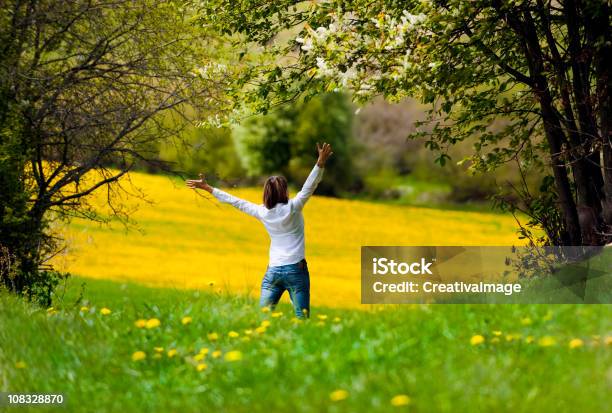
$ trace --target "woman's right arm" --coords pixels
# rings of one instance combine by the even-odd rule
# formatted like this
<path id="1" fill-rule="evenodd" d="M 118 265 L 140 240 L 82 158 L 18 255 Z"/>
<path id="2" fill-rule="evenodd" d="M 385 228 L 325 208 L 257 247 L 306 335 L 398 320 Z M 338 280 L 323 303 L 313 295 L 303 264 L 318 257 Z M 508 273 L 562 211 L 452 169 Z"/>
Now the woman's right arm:
<path id="1" fill-rule="evenodd" d="M 203 175 L 204 174 L 199 174 L 200 180 L 187 180 L 187 187 L 194 189 L 202 189 L 210 193 L 221 202 L 229 204 L 243 212 L 256 218 L 259 218 L 259 206 L 253 203 L 234 196 L 217 188 L 214 188 L 207 183 Z"/>

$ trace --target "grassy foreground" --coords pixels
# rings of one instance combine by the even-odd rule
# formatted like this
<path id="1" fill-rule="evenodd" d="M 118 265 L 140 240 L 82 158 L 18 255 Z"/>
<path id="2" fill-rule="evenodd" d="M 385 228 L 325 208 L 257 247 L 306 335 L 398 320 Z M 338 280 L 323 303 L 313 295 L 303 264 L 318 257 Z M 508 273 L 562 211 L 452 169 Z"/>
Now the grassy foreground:
<path id="1" fill-rule="evenodd" d="M 62 238 L 69 240 L 66 254 L 56 257 L 54 265 L 69 272 L 92 278 L 135 281 L 157 287 L 208 288 L 223 288 L 239 293 L 257 293 L 267 264 L 269 239 L 261 223 L 227 205 L 220 204 L 207 193 L 197 193 L 185 187 L 184 182 L 161 176 L 132 173 L 129 180 L 144 192 L 153 204 L 135 203 L 133 199 L 124 200 L 128 208 L 139 207 L 131 216 L 137 223 L 139 231 L 124 232 L 121 225 L 103 226 L 75 218 L 67 228 L 59 228 Z M 312 298 L 314 306 L 355 307 L 360 304 L 360 247 L 372 245 L 517 245 L 516 223 L 511 216 L 493 213 L 442 210 L 320 197 L 314 196 L 304 210 L 306 226 L 307 254 L 312 282 Z M 261 189 L 228 189 L 234 194 L 257 203 L 261 203 Z M 94 198 L 101 204 L 106 201 L 107 191 L 99 191 Z M 103 205 L 96 205 L 103 214 Z"/>
<path id="2" fill-rule="evenodd" d="M 315 308 L 310 321 L 296 322 L 285 304 L 275 313 L 260 312 L 253 300 L 245 296 L 192 290 L 155 289 L 133 284 L 88 280 L 83 300 L 77 303 L 82 279 L 75 278 L 69 282 L 66 294 L 55 309 L 39 309 L 4 293 L 0 294 L 0 391 L 63 393 L 68 403 L 56 411 L 119 412 L 181 411 L 280 412 L 444 412 L 485 411 L 508 412 L 600 412 L 609 409 L 612 358 L 612 307 L 605 305 L 580 306 L 492 305 L 387 306 L 359 311 L 343 309 Z M 37 412 L 51 409 L 39 407 L 30 409 Z"/>

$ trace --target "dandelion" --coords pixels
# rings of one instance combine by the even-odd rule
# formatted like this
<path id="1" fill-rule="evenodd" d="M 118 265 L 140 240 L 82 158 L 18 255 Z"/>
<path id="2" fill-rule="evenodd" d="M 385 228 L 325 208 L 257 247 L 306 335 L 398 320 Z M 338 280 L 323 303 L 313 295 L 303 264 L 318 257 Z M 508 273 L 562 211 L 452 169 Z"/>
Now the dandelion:
<path id="1" fill-rule="evenodd" d="M 87 312 L 89 311 L 89 307 L 85 306 L 83 306 L 80 308 L 80 312 Z"/>
<path id="2" fill-rule="evenodd" d="M 229 337 L 232 338 L 236 338 L 240 336 L 240 334 L 235 331 L 230 331 L 228 334 Z"/>
<path id="3" fill-rule="evenodd" d="M 258 327 L 255 330 L 256 333 L 261 334 L 265 333 L 266 329 L 266 327 L 262 326 Z"/>
<path id="4" fill-rule="evenodd" d="M 205 357 L 206 355 L 202 353 L 199 353 L 197 354 L 192 358 L 196 361 L 202 361 Z"/>
<path id="5" fill-rule="evenodd" d="M 335 402 L 344 400 L 349 397 L 349 393 L 345 390 L 340 389 L 332 392 L 331 392 L 329 396 L 330 400 Z"/>
<path id="6" fill-rule="evenodd" d="M 326 315 L 322 314 L 317 316 L 319 320 L 322 320 L 323 321 L 327 319 L 329 317 Z"/>
<path id="7" fill-rule="evenodd" d="M 553 337 L 549 336 L 544 336 L 538 341 L 538 345 L 542 347 L 548 347 L 556 345 L 556 341 Z"/>
<path id="8" fill-rule="evenodd" d="M 177 350 L 175 349 L 171 349 L 167 351 L 167 354 L 168 358 L 172 358 L 176 356 L 177 354 Z"/>
<path id="9" fill-rule="evenodd" d="M 211 355 L 215 359 L 219 358 L 222 354 L 223 353 L 219 350 L 214 350 L 216 351 L 213 351 Z"/>
<path id="10" fill-rule="evenodd" d="M 140 361 L 146 359 L 146 353 L 143 351 L 137 351 L 133 353 L 131 358 L 132 358 L 133 361 Z"/>
<path id="11" fill-rule="evenodd" d="M 494 331 L 492 332 L 494 336 L 501 336 L 502 334 L 502 332 L 500 331 Z"/>
<path id="12" fill-rule="evenodd" d="M 226 356 L 224 357 L 225 361 L 231 362 L 240 361 L 242 358 L 242 354 L 240 351 L 234 350 L 235 351 L 230 351 L 224 355 Z"/>
<path id="13" fill-rule="evenodd" d="M 400 394 L 395 396 L 390 400 L 390 404 L 397 407 L 409 405 L 411 401 L 410 397 L 404 394 Z"/>
<path id="14" fill-rule="evenodd" d="M 582 340 L 578 338 L 573 338 L 575 339 L 570 340 L 568 344 L 569 348 L 572 349 L 578 348 L 583 346 L 584 344 L 583 340 Z"/>
<path id="15" fill-rule="evenodd" d="M 218 340 L 219 337 L 217 333 L 216 332 L 212 332 L 212 333 L 207 334 L 207 336 L 210 341 L 214 341 Z"/>
<path id="16" fill-rule="evenodd" d="M 293 317 L 291 321 L 294 324 L 298 324 L 302 322 L 303 321 L 299 318 L 295 317 Z"/>
<path id="17" fill-rule="evenodd" d="M 139 319 L 135 321 L 134 324 L 137 328 L 145 328 L 147 324 L 147 320 L 143 319 Z"/>
<path id="18" fill-rule="evenodd" d="M 192 321 L 192 317 L 188 316 L 186 316 L 181 319 L 181 323 L 184 325 L 190 324 Z"/>
<path id="19" fill-rule="evenodd" d="M 612 336 L 607 336 L 604 340 L 605 344 L 608 345 L 612 345 Z"/>
<path id="20" fill-rule="evenodd" d="M 261 310 L 261 312 L 266 313 L 270 312 L 271 311 L 270 307 L 265 306 L 267 307 L 262 307 Z"/>
<path id="21" fill-rule="evenodd" d="M 148 320 L 147 319 L 145 326 L 148 329 L 152 329 L 160 326 L 161 323 L 159 319 L 155 318 L 153 318 Z"/>
<path id="22" fill-rule="evenodd" d="M 505 338 L 506 340 L 506 341 L 510 342 L 520 337 L 519 335 L 509 334 L 507 334 Z"/>
<path id="23" fill-rule="evenodd" d="M 267 328 L 267 327 L 271 325 L 270 321 L 268 320 L 263 320 L 261 323 L 261 327 Z"/>
<path id="24" fill-rule="evenodd" d="M 15 364 L 15 368 L 20 369 L 24 369 L 28 366 L 27 365 L 24 361 L 17 361 Z"/>
<path id="25" fill-rule="evenodd" d="M 531 318 L 527 317 L 521 319 L 521 324 L 527 326 L 532 324 L 532 322 Z"/>
<path id="26" fill-rule="evenodd" d="M 209 353 L 209 349 L 207 348 L 201 348 L 199 352 L 201 354 L 207 355 Z"/>
<path id="27" fill-rule="evenodd" d="M 244 334 L 248 336 L 252 334 L 253 332 L 253 330 L 251 329 L 246 329 L 245 331 L 244 329 Z"/>
<path id="28" fill-rule="evenodd" d="M 334 323 L 340 323 L 341 320 L 340 317 L 335 317 L 333 320 Z"/>
<path id="29" fill-rule="evenodd" d="M 164 349 L 163 347 L 154 347 L 154 351 L 157 353 L 163 353 Z"/>
<path id="30" fill-rule="evenodd" d="M 282 317 L 283 313 L 279 311 L 280 312 L 274 312 L 270 315 L 274 318 Z"/>
<path id="31" fill-rule="evenodd" d="M 470 342 L 471 345 L 474 346 L 484 343 L 485 339 L 482 335 L 475 335 L 471 337 Z"/>
<path id="32" fill-rule="evenodd" d="M 207 369 L 208 366 L 204 363 L 199 363 L 196 367 L 197 371 L 200 372 L 201 372 Z"/>

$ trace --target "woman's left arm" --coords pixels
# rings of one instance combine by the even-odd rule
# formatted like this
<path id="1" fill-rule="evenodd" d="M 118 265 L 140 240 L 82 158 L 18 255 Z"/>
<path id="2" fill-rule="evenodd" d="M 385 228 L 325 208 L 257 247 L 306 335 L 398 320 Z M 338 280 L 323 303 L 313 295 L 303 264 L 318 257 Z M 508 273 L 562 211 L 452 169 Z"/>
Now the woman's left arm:
<path id="1" fill-rule="evenodd" d="M 260 206 L 232 195 L 217 188 L 214 188 L 207 183 L 203 175 L 204 174 L 199 174 L 200 180 L 187 180 L 187 187 L 194 189 L 202 189 L 210 193 L 221 202 L 229 204 L 243 212 L 256 218 L 259 218 L 259 214 Z"/>
<path id="2" fill-rule="evenodd" d="M 330 144 L 324 143 L 320 146 L 318 142 L 316 145 L 319 156 L 316 164 L 306 180 L 302 188 L 290 202 L 298 210 L 303 209 L 307 201 L 313 194 L 322 178 L 324 167 L 329 157 L 333 154 L 332 149 Z"/>

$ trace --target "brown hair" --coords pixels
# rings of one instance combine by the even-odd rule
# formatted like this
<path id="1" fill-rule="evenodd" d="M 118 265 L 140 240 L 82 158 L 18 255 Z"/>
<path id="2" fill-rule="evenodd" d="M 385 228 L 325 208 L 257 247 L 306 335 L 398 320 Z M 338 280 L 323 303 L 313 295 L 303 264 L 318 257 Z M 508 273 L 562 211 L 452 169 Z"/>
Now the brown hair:
<path id="1" fill-rule="evenodd" d="M 264 185 L 263 198 L 263 202 L 267 209 L 271 209 L 275 207 L 278 203 L 288 203 L 287 182 L 286 177 L 280 176 L 270 176 L 266 181 Z"/>

